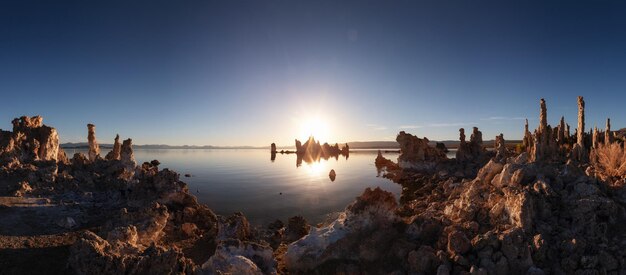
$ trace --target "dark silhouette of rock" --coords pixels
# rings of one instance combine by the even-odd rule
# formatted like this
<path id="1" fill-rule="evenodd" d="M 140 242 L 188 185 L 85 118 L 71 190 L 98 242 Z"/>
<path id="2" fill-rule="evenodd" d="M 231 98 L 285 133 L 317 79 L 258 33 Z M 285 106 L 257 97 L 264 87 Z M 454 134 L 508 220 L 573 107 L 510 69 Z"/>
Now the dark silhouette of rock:
<path id="1" fill-rule="evenodd" d="M 332 157 L 338 158 L 341 155 L 348 158 L 349 154 L 349 148 L 347 143 L 343 148 L 340 149 L 338 143 L 333 146 L 327 143 L 325 143 L 322 145 L 311 136 L 303 145 L 299 140 L 295 139 L 296 147 L 296 151 L 297 157 L 296 162 L 296 166 L 299 167 L 303 161 L 307 163 L 311 163 L 324 159 L 326 160 Z M 285 152 L 289 154 L 289 151 Z"/>
<path id="2" fill-rule="evenodd" d="M 435 147 L 439 150 L 440 150 L 445 153 L 449 152 L 449 151 L 445 145 L 444 143 L 438 142 L 437 142 Z"/>
<path id="3" fill-rule="evenodd" d="M 276 144 L 274 143 L 272 143 L 271 146 L 271 153 L 275 154 L 277 152 L 276 148 Z"/>

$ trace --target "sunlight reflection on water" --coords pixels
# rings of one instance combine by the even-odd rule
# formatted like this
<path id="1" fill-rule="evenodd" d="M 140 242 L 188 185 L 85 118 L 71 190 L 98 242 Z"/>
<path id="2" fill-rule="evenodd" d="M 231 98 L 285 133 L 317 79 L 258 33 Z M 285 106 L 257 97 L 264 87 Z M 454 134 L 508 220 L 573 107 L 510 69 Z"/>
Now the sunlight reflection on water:
<path id="1" fill-rule="evenodd" d="M 341 157 L 309 163 L 303 162 L 300 167 L 296 167 L 296 154 L 278 154 L 274 162 L 270 161 L 270 150 L 250 149 L 229 149 L 225 150 L 207 149 L 136 149 L 135 154 L 138 164 L 158 158 L 161 163 L 160 168 L 171 168 L 182 175 L 191 174 L 189 178 L 181 176 L 181 180 L 188 184 L 190 192 L 197 196 L 200 202 L 205 204 L 218 214 L 228 215 L 241 210 L 254 225 L 266 224 L 278 218 L 284 221 L 291 216 L 302 215 L 312 223 L 322 222 L 329 213 L 341 211 L 368 187 L 379 187 L 391 192 L 399 199 L 401 191 L 400 186 L 388 180 L 378 177 L 374 162 L 377 151 L 352 151 L 348 159 Z M 76 152 L 87 152 L 83 149 L 65 149 L 70 158 Z M 332 168 L 336 171 L 337 177 L 333 183 L 329 178 L 329 172 Z M 386 157 L 396 161 L 398 153 L 385 153 Z M 103 155 L 108 152 L 103 148 Z"/>

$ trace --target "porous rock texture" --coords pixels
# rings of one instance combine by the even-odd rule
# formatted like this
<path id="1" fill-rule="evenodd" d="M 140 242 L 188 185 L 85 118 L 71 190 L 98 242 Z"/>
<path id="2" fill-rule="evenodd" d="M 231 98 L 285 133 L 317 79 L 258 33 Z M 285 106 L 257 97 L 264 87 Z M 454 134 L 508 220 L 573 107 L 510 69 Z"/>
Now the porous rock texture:
<path id="1" fill-rule="evenodd" d="M 230 219 L 215 215 L 210 209 L 198 202 L 176 172 L 166 169 L 159 169 L 157 160 L 136 165 L 130 138 L 121 145 L 117 142 L 109 158 L 99 158 L 94 146 L 95 138 L 92 126 L 89 132 L 91 158 L 77 152 L 70 161 L 60 148 L 56 129 L 43 125 L 41 117 L 23 117 L 13 121 L 14 132 L 2 131 L 0 135 L 0 212 L 4 218 L 0 222 L 0 274 L 218 274 L 219 260 L 230 254 L 251 257 L 250 261 L 263 273 L 275 273 L 276 263 L 272 256 L 272 249 L 258 238 L 253 229 L 245 229 L 247 223 L 242 215 Z M 202 268 L 211 258 L 215 268 Z M 254 268 L 243 269 L 243 264 L 237 271 L 251 272 Z M 239 240 L 241 244 L 233 245 L 232 239 Z M 232 224 L 243 229 L 232 230 Z M 245 221 L 236 224 L 233 220 Z"/>
<path id="2" fill-rule="evenodd" d="M 625 149 L 618 139 L 593 149 L 593 136 L 580 129 L 576 135 L 584 137 L 581 145 L 564 132 L 561 140 L 562 123 L 554 130 L 547 123 L 547 105 L 540 100 L 540 125 L 530 136 L 533 142 L 522 152 L 503 151 L 504 137 L 497 137 L 498 153 L 482 148 L 482 134 L 475 127 L 469 142 L 465 142 L 464 131 L 459 132 L 463 151 L 460 159 L 441 158 L 441 150 L 428 146 L 428 140 L 402 133 L 404 161 L 408 163 L 430 162 L 429 170 L 398 165 L 379 152 L 375 162 L 379 174 L 403 186 L 399 202 L 393 194 L 379 188 L 367 189 L 340 213 L 315 226 L 310 226 L 302 216 L 272 223 L 265 229 L 259 229 L 250 224 L 243 213 L 221 216 L 199 203 L 174 171 L 159 168 L 159 161 L 146 162 L 137 167 L 133 156 L 131 140 L 126 140 L 120 149 L 120 159 L 97 158 L 93 161 L 78 152 L 70 161 L 42 160 L 39 154 L 42 142 L 31 129 L 2 133 L 2 168 L 0 182 L 6 183 L 5 194 L 20 207 L 0 207 L 4 218 L 0 222 L 0 244 L 3 248 L 22 249 L 27 245 L 39 248 L 61 247 L 46 258 L 32 251 L 17 257 L 1 251 L 0 273 L 30 273 L 45 270 L 49 273 L 108 274 L 473 274 L 626 274 L 626 173 L 607 174 L 607 169 L 599 158 L 579 158 L 581 152 L 595 156 L 608 147 L 621 157 Z M 28 119 L 16 124 L 27 129 L 42 127 L 41 119 Z M 28 203 L 49 206 L 23 210 Z M 37 263 L 36 259 L 46 262 L 45 268 L 27 263 Z M 13 236 L 14 232 L 25 232 L 28 236 Z M 28 222 L 8 224 L 16 219 Z M 27 218 L 38 217 L 35 223 Z"/>
<path id="3" fill-rule="evenodd" d="M 98 143 L 96 139 L 95 130 L 95 125 L 91 124 L 87 124 L 88 130 L 88 143 L 89 147 L 88 156 L 89 160 L 93 162 L 97 158 L 99 157 L 100 153 L 100 149 Z"/>
<path id="4" fill-rule="evenodd" d="M 532 136 L 534 142 L 531 155 L 527 152 L 502 158 L 494 157 L 481 168 L 475 177 L 438 170 L 434 173 L 421 174 L 406 170 L 392 170 L 386 176 L 403 186 L 401 204 L 396 211 L 397 215 L 408 227 L 404 234 L 412 234 L 418 240 L 399 267 L 384 269 L 384 273 L 401 273 L 406 271 L 427 274 L 604 274 L 620 274 L 626 272 L 626 212 L 625 185 L 626 174 L 610 177 L 602 174 L 604 170 L 598 169 L 595 164 L 576 157 L 576 150 L 592 151 L 591 135 L 578 131 L 585 141 L 580 145 L 564 132 L 560 143 L 558 131 L 551 131 L 545 120 L 540 118 L 540 125 Z M 542 99 L 541 104 L 541 117 L 546 117 L 547 109 Z M 585 107 L 580 97 L 578 107 Z M 625 150 L 615 145 L 613 151 Z M 385 163 L 377 159 L 376 163 Z"/>

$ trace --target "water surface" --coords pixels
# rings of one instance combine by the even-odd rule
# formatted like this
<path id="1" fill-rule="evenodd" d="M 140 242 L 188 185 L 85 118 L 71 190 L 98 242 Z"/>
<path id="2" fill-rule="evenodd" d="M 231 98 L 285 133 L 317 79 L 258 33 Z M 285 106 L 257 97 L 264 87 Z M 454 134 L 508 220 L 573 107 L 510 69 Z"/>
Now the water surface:
<path id="1" fill-rule="evenodd" d="M 310 163 L 303 162 L 300 167 L 296 167 L 296 154 L 277 155 L 275 160 L 271 162 L 269 150 L 253 149 L 135 149 L 135 157 L 138 163 L 158 159 L 161 163 L 160 168 L 170 168 L 181 174 L 181 179 L 187 183 L 191 193 L 197 196 L 199 201 L 205 204 L 218 214 L 227 215 L 240 211 L 244 213 L 253 224 L 264 225 L 278 218 L 284 221 L 293 215 L 303 215 L 311 224 L 323 221 L 329 213 L 341 211 L 368 187 L 379 187 L 391 192 L 399 199 L 401 186 L 378 176 L 374 163 L 377 151 L 373 150 L 362 150 L 351 151 L 347 159 L 342 157 Z M 76 152 L 86 152 L 81 149 L 65 149 L 69 157 Z M 333 168 L 337 175 L 333 183 L 329 178 L 329 172 Z M 398 153 L 385 153 L 385 157 L 396 160 Z M 189 173 L 193 177 L 182 177 Z M 108 151 L 103 150 L 103 156 Z"/>

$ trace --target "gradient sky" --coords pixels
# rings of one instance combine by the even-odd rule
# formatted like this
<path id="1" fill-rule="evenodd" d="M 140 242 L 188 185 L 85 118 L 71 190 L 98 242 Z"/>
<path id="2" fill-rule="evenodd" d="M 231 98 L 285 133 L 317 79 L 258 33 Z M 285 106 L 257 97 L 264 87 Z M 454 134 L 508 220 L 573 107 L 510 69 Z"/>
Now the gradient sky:
<path id="1" fill-rule="evenodd" d="M 562 114 L 574 129 L 576 122 L 576 95 L 583 95 L 586 100 L 587 126 L 604 126 L 606 117 L 612 117 L 614 130 L 626 126 L 626 5 L 619 1 L 220 1 L 18 1 L 0 1 L 0 128 L 9 129 L 12 117 L 41 114 L 45 123 L 58 128 L 63 143 L 87 141 L 86 123 L 95 123 L 100 143 L 110 143 L 116 134 L 134 139 L 135 144 L 256 145 L 291 145 L 296 137 L 302 139 L 301 122 L 317 117 L 326 123 L 331 141 L 393 140 L 398 131 L 403 130 L 435 140 L 458 139 L 458 128 L 478 126 L 487 140 L 502 132 L 506 139 L 520 139 L 523 133 L 523 118 L 529 117 L 531 129 L 538 124 L 539 98 L 547 100 L 549 124 L 556 125 Z"/>

